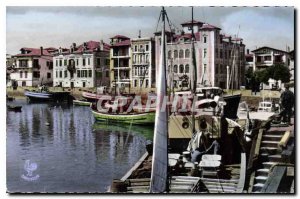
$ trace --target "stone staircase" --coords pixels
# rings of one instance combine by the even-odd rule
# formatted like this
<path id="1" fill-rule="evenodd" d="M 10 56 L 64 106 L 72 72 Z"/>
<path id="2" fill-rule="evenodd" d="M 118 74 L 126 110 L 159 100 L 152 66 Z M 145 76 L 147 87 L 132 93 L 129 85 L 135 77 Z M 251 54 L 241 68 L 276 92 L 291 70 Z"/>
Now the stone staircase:
<path id="1" fill-rule="evenodd" d="M 278 150 L 278 145 L 285 132 L 286 131 L 275 130 L 271 130 L 264 132 L 263 136 L 262 137 L 260 148 L 260 153 L 259 151 L 260 156 L 261 168 L 260 168 L 255 172 L 255 176 L 254 183 L 252 191 L 253 192 L 259 193 L 264 186 L 267 180 L 271 170 L 271 167 L 277 163 L 282 162 L 282 158 L 280 150 Z"/>

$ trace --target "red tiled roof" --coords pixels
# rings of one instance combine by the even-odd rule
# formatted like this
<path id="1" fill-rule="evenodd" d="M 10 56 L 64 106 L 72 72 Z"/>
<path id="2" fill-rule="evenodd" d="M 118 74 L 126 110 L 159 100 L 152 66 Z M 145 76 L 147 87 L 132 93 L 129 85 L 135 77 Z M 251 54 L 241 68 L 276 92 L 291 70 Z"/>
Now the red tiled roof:
<path id="1" fill-rule="evenodd" d="M 94 41 L 90 41 L 86 42 L 87 47 L 85 51 L 90 52 L 92 52 L 98 48 L 100 48 L 100 42 Z M 84 44 L 82 44 L 78 46 L 76 51 L 73 52 L 75 53 L 80 53 L 84 51 Z M 109 51 L 110 47 L 111 46 L 105 43 L 103 43 L 104 47 L 104 51 Z"/>
<path id="2" fill-rule="evenodd" d="M 203 24 L 201 28 L 199 29 L 219 29 L 221 28 L 208 24 Z"/>
<path id="3" fill-rule="evenodd" d="M 130 46 L 131 44 L 130 40 L 128 40 L 130 39 L 126 40 L 113 44 L 112 46 L 116 47 L 119 46 Z"/>
<path id="4" fill-rule="evenodd" d="M 24 50 L 28 52 L 29 53 L 24 54 L 20 54 L 22 53 L 18 54 L 14 55 L 14 56 L 19 57 L 37 56 L 41 56 L 41 49 L 39 48 L 30 48 L 24 47 L 20 49 L 21 51 Z M 43 56 L 54 56 L 47 51 L 49 50 L 44 49 L 43 50 Z"/>
<path id="5" fill-rule="evenodd" d="M 193 20 L 186 22 L 185 22 L 181 24 L 182 26 L 187 25 L 188 25 L 192 24 L 193 21 L 193 25 L 194 24 L 203 24 L 203 22 L 194 20 L 192 21 Z"/>
<path id="6" fill-rule="evenodd" d="M 112 39 L 120 39 L 118 38 L 125 39 L 131 39 L 127 37 L 122 35 L 116 35 L 116 36 L 109 38 Z"/>

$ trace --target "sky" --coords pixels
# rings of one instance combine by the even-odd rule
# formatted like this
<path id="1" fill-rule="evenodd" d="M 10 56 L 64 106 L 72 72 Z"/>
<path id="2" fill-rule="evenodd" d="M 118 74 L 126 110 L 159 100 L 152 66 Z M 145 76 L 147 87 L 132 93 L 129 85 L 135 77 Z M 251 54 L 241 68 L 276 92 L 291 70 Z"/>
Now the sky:
<path id="1" fill-rule="evenodd" d="M 72 43 L 79 45 L 86 41 L 93 40 L 97 41 L 104 40 L 104 42 L 109 43 L 109 38 L 118 34 L 133 38 L 137 38 L 140 29 L 142 37 L 153 37 L 153 33 L 157 30 L 157 24 L 161 7 L 108 7 L 90 6 L 86 7 L 56 6 L 49 7 L 45 6 L 6 6 L 6 53 L 11 54 L 17 54 L 22 47 L 64 47 L 69 48 Z M 237 35 L 243 39 L 247 49 L 253 50 L 263 46 L 268 46 L 286 51 L 288 45 L 292 49 L 294 49 L 294 13 L 295 11 L 293 7 L 194 7 L 194 19 L 220 27 L 222 33 L 233 35 Z M 191 20 L 191 7 L 165 7 L 170 21 L 174 28 L 179 31 L 181 30 L 181 23 Z"/>

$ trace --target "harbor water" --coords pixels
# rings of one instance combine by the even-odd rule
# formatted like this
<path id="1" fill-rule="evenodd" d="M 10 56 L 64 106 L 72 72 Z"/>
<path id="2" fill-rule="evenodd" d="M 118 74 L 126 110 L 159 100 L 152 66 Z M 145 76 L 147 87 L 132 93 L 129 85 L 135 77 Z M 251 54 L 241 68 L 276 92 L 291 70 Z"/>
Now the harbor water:
<path id="1" fill-rule="evenodd" d="M 136 162 L 146 151 L 145 147 L 147 140 L 151 140 L 153 135 L 153 127 L 123 126 L 112 124 L 95 122 L 89 107 L 46 103 L 29 103 L 25 100 L 18 100 L 11 103 L 18 105 L 22 105 L 22 112 L 7 111 L 6 148 L 7 191 L 12 193 L 17 192 L 36 192 L 59 193 L 71 192 L 82 193 L 97 193 L 106 192 L 113 179 L 120 179 Z"/>

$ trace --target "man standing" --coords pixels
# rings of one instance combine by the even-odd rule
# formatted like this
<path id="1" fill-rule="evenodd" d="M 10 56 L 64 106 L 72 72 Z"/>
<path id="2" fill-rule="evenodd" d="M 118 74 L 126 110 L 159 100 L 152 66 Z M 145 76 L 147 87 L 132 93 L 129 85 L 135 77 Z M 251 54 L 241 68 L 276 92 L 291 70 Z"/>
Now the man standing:
<path id="1" fill-rule="evenodd" d="M 283 118 L 283 120 L 282 121 L 289 124 L 290 125 L 291 123 L 292 109 L 294 105 L 294 93 L 289 90 L 289 86 L 287 85 L 285 85 L 285 91 L 281 94 L 280 98 L 281 102 L 281 105 L 283 109 L 281 113 L 281 115 Z"/>

